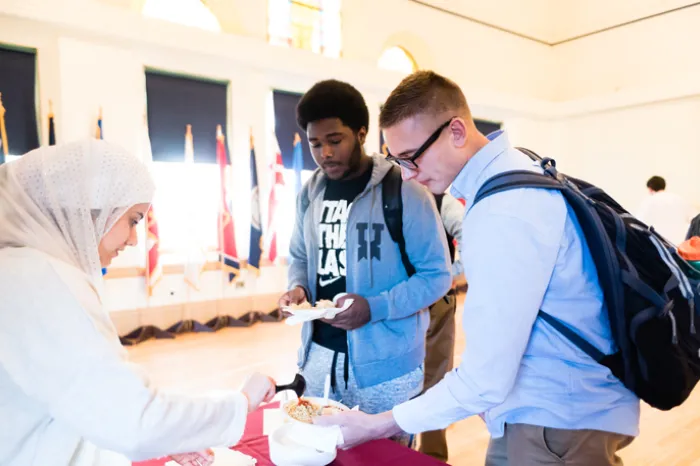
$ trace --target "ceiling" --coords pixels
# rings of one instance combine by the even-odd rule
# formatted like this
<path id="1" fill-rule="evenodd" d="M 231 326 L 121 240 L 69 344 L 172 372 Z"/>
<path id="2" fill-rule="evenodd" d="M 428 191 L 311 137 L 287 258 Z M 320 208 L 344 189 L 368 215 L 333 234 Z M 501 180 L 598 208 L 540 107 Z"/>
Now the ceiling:
<path id="1" fill-rule="evenodd" d="M 444 11 L 498 27 L 552 45 L 601 30 L 684 7 L 700 6 L 700 2 L 693 2 L 686 0 L 406 0 L 414 3 L 435 7 Z"/>

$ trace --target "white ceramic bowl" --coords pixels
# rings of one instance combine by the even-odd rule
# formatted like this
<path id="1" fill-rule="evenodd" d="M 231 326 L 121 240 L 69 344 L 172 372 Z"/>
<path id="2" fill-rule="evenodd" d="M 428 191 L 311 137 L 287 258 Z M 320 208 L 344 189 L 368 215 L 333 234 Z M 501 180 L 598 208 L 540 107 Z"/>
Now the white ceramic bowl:
<path id="1" fill-rule="evenodd" d="M 337 451 L 327 452 L 320 451 L 308 446 L 298 444 L 289 438 L 289 431 L 296 426 L 293 424 L 286 424 L 274 431 L 268 438 L 271 461 L 277 466 L 325 466 L 331 463 L 336 457 Z"/>
<path id="2" fill-rule="evenodd" d="M 343 411 L 349 411 L 349 408 L 341 403 L 329 399 L 327 403 L 328 404 L 324 404 L 324 399 L 321 397 L 303 397 L 301 398 L 312 403 L 319 406 L 329 406 L 337 408 Z M 299 401 L 295 398 L 295 399 L 287 401 L 284 406 L 283 412 L 286 418 L 287 419 L 295 423 L 309 424 L 302 421 L 296 419 L 290 416 L 287 411 L 286 407 L 291 404 L 295 404 Z"/>

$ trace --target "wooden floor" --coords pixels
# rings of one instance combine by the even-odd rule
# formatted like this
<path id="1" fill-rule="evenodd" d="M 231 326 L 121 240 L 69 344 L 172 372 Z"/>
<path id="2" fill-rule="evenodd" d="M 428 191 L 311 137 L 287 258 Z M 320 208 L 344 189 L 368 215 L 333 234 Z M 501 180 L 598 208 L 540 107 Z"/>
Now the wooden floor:
<path id="1" fill-rule="evenodd" d="M 180 336 L 173 340 L 148 341 L 128 349 L 132 360 L 144 366 L 157 385 L 184 393 L 198 393 L 212 389 L 238 389 L 247 375 L 255 370 L 268 374 L 281 383 L 289 383 L 296 371 L 296 351 L 299 344 L 299 326 L 288 326 L 283 323 L 262 323 L 250 328 L 227 329 L 211 334 L 193 334 Z M 641 435 L 621 454 L 627 466 L 700 466 L 700 395 L 697 390 L 683 406 L 669 412 L 662 412 L 643 406 L 642 413 Z M 456 423 L 448 429 L 448 442 L 450 450 L 450 464 L 457 466 L 482 465 L 488 441 L 488 434 L 481 419 L 477 417 Z M 456 352 L 458 361 L 464 346 L 463 333 L 459 330 Z"/>

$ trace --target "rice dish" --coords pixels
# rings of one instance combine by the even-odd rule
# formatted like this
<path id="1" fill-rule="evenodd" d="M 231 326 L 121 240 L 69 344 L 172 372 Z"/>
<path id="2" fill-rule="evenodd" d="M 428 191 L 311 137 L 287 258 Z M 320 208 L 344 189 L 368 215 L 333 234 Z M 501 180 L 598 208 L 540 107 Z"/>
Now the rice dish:
<path id="1" fill-rule="evenodd" d="M 304 399 L 300 399 L 288 402 L 284 408 L 288 416 L 295 420 L 309 424 L 313 423 L 313 418 L 322 415 L 331 415 L 340 413 L 344 411 L 343 408 L 336 406 L 322 406 Z"/>
<path id="2" fill-rule="evenodd" d="M 285 410 L 290 417 L 296 420 L 307 423 L 312 423 L 312 418 L 320 412 L 321 408 L 320 406 L 300 398 L 298 401 L 292 401 L 285 406 Z"/>

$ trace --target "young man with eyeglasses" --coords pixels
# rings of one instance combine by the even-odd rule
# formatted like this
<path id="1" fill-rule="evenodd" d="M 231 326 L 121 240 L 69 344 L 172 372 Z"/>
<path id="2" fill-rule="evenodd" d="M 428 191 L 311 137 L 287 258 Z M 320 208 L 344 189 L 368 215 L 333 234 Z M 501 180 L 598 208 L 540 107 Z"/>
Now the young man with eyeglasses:
<path id="1" fill-rule="evenodd" d="M 351 307 L 332 318 L 304 323 L 298 365 L 307 382 L 306 396 L 323 396 L 326 375 L 331 377 L 331 398 L 351 407 L 358 405 L 367 412 L 380 413 L 417 395 L 422 391 L 424 377 L 425 337 L 429 322 L 428 307 L 446 294 L 451 284 L 447 245 L 440 218 L 429 193 L 416 182 L 402 182 L 400 194 L 404 206 L 402 218 L 406 254 L 416 272 L 411 277 L 403 264 L 399 247 L 391 237 L 385 217 L 382 185 L 394 166 L 380 155 L 366 156 L 363 146 L 369 124 L 368 109 L 360 92 L 347 83 L 330 80 L 317 83 L 300 99 L 297 109 L 297 123 L 307 134 L 313 157 L 319 167 L 302 189 L 297 200 L 297 215 L 290 246 L 289 291 L 278 301 L 281 307 L 306 301 L 332 300 L 342 293 L 348 293 L 336 300 L 337 307 L 352 299 Z M 409 435 L 397 433 L 399 442 L 408 443 Z"/>
<path id="2" fill-rule="evenodd" d="M 516 189 L 499 193 L 474 204 L 474 198 L 480 187 L 492 176 L 510 170 L 541 172 L 540 167 L 512 146 L 503 130 L 485 137 L 476 128 L 463 93 L 455 83 L 428 70 L 411 74 L 391 93 L 379 118 L 392 159 L 401 164 L 404 178 L 418 181 L 437 194 L 451 186 L 455 195 L 466 200 L 461 251 L 469 290 L 465 302 L 463 323 L 467 344 L 460 366 L 423 395 L 382 414 L 347 413 L 318 419 L 321 424 L 341 424 L 346 447 L 403 431 L 413 433 L 438 429 L 473 415 L 481 414 L 492 436 L 485 464 L 492 466 L 555 464 L 578 466 L 623 464 L 616 454 L 638 435 L 640 400 L 603 366 L 590 358 L 547 322 L 537 318 L 540 309 L 562 321 L 606 355 L 616 351 L 597 273 L 578 221 L 560 193 L 541 189 Z"/>

